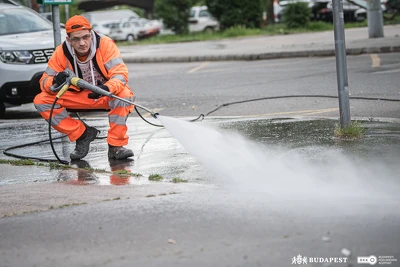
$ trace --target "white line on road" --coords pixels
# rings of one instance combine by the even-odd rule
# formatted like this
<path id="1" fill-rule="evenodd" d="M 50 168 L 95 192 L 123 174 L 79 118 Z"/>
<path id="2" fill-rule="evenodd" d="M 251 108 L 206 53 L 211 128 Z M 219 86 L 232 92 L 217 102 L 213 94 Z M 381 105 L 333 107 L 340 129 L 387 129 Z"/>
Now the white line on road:
<path id="1" fill-rule="evenodd" d="M 370 67 L 375 68 L 379 68 L 380 66 L 380 57 L 376 54 L 370 54 L 370 57 L 372 61 L 372 66 Z"/>
<path id="2" fill-rule="evenodd" d="M 390 70 L 380 71 L 374 72 L 371 74 L 385 74 L 396 73 L 400 72 L 400 69 L 392 69 L 394 70 Z"/>
<path id="3" fill-rule="evenodd" d="M 327 108 L 327 109 L 309 110 L 295 111 L 281 112 L 262 114 L 256 114 L 245 116 L 246 117 L 265 116 L 288 115 L 291 114 L 297 115 L 295 114 L 308 115 L 325 113 L 334 112 L 340 110 L 337 108 Z"/>
<path id="4" fill-rule="evenodd" d="M 202 63 L 198 66 L 194 68 L 192 68 L 192 69 L 188 71 L 188 75 L 189 74 L 193 73 L 201 69 L 206 67 L 209 63 L 210 62 L 204 62 Z"/>

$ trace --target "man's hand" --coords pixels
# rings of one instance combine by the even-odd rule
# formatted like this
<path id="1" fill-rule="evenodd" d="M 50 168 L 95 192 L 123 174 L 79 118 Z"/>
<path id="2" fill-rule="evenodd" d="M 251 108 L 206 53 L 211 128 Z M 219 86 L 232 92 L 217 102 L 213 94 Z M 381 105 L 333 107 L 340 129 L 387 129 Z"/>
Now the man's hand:
<path id="1" fill-rule="evenodd" d="M 103 95 L 92 92 L 93 93 L 89 93 L 88 96 L 89 99 L 97 99 L 103 96 Z M 102 84 L 100 80 L 98 80 L 97 83 L 99 84 L 96 86 L 104 90 L 109 92 L 109 88 L 103 84 Z"/>
<path id="2" fill-rule="evenodd" d="M 63 71 L 64 72 L 60 72 L 55 75 L 53 79 L 53 84 L 57 84 L 60 85 L 64 83 L 69 76 L 69 74 L 67 72 Z"/>

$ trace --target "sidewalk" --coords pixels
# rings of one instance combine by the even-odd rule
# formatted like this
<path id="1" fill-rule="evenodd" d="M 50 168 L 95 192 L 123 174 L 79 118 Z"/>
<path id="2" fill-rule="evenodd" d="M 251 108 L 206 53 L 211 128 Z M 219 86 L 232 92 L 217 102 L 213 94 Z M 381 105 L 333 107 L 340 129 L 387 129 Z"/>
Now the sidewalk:
<path id="1" fill-rule="evenodd" d="M 271 36 L 262 36 L 198 42 L 152 45 L 140 45 L 120 47 L 121 55 L 126 63 L 178 62 L 207 61 L 246 60 L 254 60 L 295 57 L 326 56 L 335 56 L 334 35 L 333 31 L 320 32 Z M 390 25 L 384 27 L 384 37 L 371 39 L 368 36 L 368 27 L 345 29 L 345 36 L 347 55 L 356 55 L 366 53 L 400 52 L 400 25 Z"/>

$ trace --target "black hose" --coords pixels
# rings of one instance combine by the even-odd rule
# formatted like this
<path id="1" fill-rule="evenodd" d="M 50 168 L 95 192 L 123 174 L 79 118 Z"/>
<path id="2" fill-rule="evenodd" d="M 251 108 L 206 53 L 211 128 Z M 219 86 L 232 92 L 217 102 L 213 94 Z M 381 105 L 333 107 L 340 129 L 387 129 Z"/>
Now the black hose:
<path id="1" fill-rule="evenodd" d="M 47 139 L 45 140 L 44 140 L 33 142 L 15 146 L 10 147 L 4 150 L 3 153 L 5 155 L 17 158 L 26 159 L 31 159 L 48 162 L 55 162 L 59 160 L 53 159 L 48 159 L 33 157 L 29 157 L 18 155 L 7 151 L 9 150 L 18 149 L 16 148 L 21 148 L 38 144 L 50 141 Z M 66 136 L 61 136 L 53 139 L 54 140 L 60 139 Z"/>
<path id="2" fill-rule="evenodd" d="M 152 123 L 147 120 L 141 115 L 136 106 L 134 108 L 137 113 L 141 119 L 148 123 L 148 124 L 158 127 L 164 127 L 163 125 L 155 124 Z"/>
<path id="3" fill-rule="evenodd" d="M 289 98 L 299 98 L 303 97 L 312 98 L 338 98 L 338 96 L 324 95 L 286 95 L 284 96 L 278 96 L 266 97 L 251 99 L 245 100 L 226 103 L 223 104 L 214 109 L 206 114 L 205 116 L 207 116 L 223 107 L 225 107 L 231 105 L 244 103 L 249 102 L 264 100 L 276 99 Z M 377 98 L 361 97 L 350 96 L 349 99 L 366 100 L 378 100 L 389 101 L 400 102 L 400 99 L 381 98 Z"/>
<path id="4" fill-rule="evenodd" d="M 59 158 L 54 148 L 53 141 L 51 133 L 51 124 L 53 111 L 56 103 L 59 98 L 57 96 L 54 101 L 50 110 L 50 112 L 48 124 L 48 131 L 50 144 L 52 149 L 53 153 L 59 162 L 62 164 L 68 165 L 69 163 L 68 161 L 62 160 Z"/>

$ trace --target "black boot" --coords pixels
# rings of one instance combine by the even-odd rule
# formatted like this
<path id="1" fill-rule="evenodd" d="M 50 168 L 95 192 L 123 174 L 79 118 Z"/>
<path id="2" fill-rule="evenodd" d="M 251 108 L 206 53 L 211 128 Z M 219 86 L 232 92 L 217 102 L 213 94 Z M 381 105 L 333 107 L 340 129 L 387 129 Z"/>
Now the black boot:
<path id="1" fill-rule="evenodd" d="M 70 155 L 71 160 L 79 160 L 83 158 L 88 154 L 89 150 L 90 144 L 97 136 L 99 132 L 96 128 L 87 126 L 86 130 L 85 131 L 80 138 L 76 140 L 76 145 L 75 149 Z"/>
<path id="2" fill-rule="evenodd" d="M 122 159 L 126 159 L 129 157 L 135 156 L 134 155 L 133 150 L 125 148 L 121 146 L 113 146 L 109 145 L 108 157 L 111 159 L 118 159 L 118 160 Z"/>

